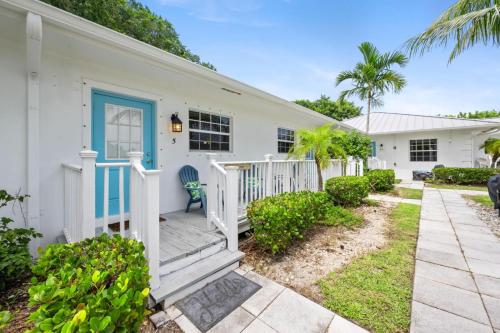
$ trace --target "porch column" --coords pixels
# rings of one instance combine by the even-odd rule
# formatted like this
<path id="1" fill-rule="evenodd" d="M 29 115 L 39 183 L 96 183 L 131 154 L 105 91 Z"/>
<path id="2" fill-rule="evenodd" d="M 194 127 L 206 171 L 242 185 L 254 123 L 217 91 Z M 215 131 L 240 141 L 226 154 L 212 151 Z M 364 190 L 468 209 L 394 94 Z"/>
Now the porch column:
<path id="1" fill-rule="evenodd" d="M 225 168 L 227 172 L 226 195 L 226 213 L 228 233 L 228 237 L 227 241 L 228 245 L 228 251 L 234 252 L 238 250 L 238 190 L 239 168 L 238 166 L 228 166 Z"/>
<path id="2" fill-rule="evenodd" d="M 272 163 L 273 155 L 271 154 L 266 154 L 264 156 L 267 163 L 266 170 L 266 180 L 265 195 L 266 197 L 274 195 L 273 194 L 273 167 Z"/>
<path id="3" fill-rule="evenodd" d="M 151 289 L 157 289 L 160 285 L 160 247 L 159 208 L 159 175 L 162 170 L 145 170 L 144 173 L 145 177 L 144 182 L 144 194 L 143 192 L 145 206 L 143 207 L 144 215 L 145 230 L 146 236 L 143 240 L 146 246 L 146 250 L 149 266 L 149 272 L 151 276 L 150 285 Z"/>
<path id="4" fill-rule="evenodd" d="M 129 160 L 131 164 L 129 178 L 129 230 L 131 235 L 136 239 L 142 239 L 142 234 L 144 231 L 141 225 L 141 220 L 140 203 L 142 199 L 141 196 L 141 188 L 138 184 L 140 176 L 134 166 L 140 165 L 143 156 L 143 152 L 129 152 L 128 154 Z"/>
<path id="5" fill-rule="evenodd" d="M 95 173 L 97 152 L 88 150 L 80 151 L 80 155 L 82 160 L 81 194 L 81 210 L 82 208 L 81 217 L 81 238 L 75 241 L 84 240 L 82 239 L 95 237 L 95 229 L 96 225 L 95 218 Z"/>

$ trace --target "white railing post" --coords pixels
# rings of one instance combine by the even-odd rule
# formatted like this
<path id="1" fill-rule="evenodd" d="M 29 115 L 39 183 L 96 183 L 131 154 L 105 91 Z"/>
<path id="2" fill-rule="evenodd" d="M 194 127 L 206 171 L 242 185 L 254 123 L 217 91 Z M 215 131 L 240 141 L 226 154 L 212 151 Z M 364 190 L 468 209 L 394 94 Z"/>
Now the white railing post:
<path id="1" fill-rule="evenodd" d="M 225 198 L 226 200 L 225 206 L 226 220 L 228 232 L 228 251 L 234 252 L 238 250 L 238 190 L 239 168 L 236 166 L 228 166 L 225 168 L 227 172 L 226 185 L 227 185 Z"/>
<path id="2" fill-rule="evenodd" d="M 209 176 L 207 184 L 207 205 L 206 209 L 207 213 L 207 230 L 211 230 L 215 229 L 215 225 L 211 222 L 212 215 L 213 210 L 214 212 L 214 203 L 217 199 L 217 185 L 218 187 L 217 181 L 216 172 L 212 164 L 216 162 L 216 153 L 207 153 L 206 156 L 209 162 Z"/>
<path id="3" fill-rule="evenodd" d="M 266 179 L 265 196 L 272 196 L 273 194 L 273 155 L 271 154 L 264 155 L 266 163 Z"/>
<path id="4" fill-rule="evenodd" d="M 134 166 L 141 163 L 143 156 L 143 152 L 129 152 L 128 155 L 131 166 L 130 168 L 129 181 L 129 229 L 130 235 L 136 239 L 142 239 L 142 231 L 140 217 L 141 219 L 141 208 L 142 200 L 141 196 L 140 187 L 138 183 L 140 180 L 139 178 L 140 176 Z"/>
<path id="5" fill-rule="evenodd" d="M 145 206 L 143 208 L 143 221 L 145 228 L 146 237 L 142 240 L 145 244 L 147 257 L 149 264 L 149 272 L 151 276 L 150 285 L 152 289 L 158 288 L 160 285 L 160 253 L 159 206 L 159 174 L 162 170 L 145 170 L 144 173 L 144 193 L 143 193 Z"/>
<path id="6" fill-rule="evenodd" d="M 364 168 L 364 163 L 362 159 L 359 159 L 358 162 L 359 171 L 358 176 L 363 176 Z"/>
<path id="7" fill-rule="evenodd" d="M 82 225 L 81 231 L 82 231 L 81 239 L 90 238 L 95 237 L 95 173 L 97 152 L 88 150 L 80 151 L 81 160 L 82 159 L 81 197 L 82 207 L 82 217 L 81 221 Z"/>
<path id="8" fill-rule="evenodd" d="M 306 168 L 306 164 L 305 161 L 301 160 L 296 163 L 297 167 L 298 187 L 297 191 L 301 191 L 305 189 Z"/>

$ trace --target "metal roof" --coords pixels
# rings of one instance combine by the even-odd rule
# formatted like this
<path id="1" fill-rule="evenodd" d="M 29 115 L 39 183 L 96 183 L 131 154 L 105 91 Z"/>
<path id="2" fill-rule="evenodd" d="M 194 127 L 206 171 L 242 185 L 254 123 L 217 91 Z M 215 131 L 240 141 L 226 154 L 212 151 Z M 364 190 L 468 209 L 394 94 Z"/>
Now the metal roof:
<path id="1" fill-rule="evenodd" d="M 453 118 L 438 116 L 418 115 L 380 112 L 372 112 L 370 116 L 370 127 L 369 134 L 384 134 L 406 132 L 441 130 L 473 128 L 477 128 L 500 127 L 499 119 L 485 120 L 468 119 L 458 118 Z M 343 121 L 344 124 L 351 126 L 362 132 L 366 132 L 366 115 L 362 115 L 357 117 L 349 119 Z"/>

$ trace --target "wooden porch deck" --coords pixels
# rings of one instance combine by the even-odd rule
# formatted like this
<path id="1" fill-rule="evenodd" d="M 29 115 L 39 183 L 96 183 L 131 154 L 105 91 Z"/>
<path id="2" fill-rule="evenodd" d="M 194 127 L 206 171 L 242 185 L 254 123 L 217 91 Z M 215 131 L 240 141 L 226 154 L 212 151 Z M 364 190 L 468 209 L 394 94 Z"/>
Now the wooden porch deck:
<path id="1" fill-rule="evenodd" d="M 202 209 L 195 209 L 186 214 L 184 211 L 178 211 L 160 215 L 165 221 L 160 222 L 160 261 L 162 265 L 173 262 L 197 253 L 218 244 L 226 241 L 226 237 L 221 233 L 216 230 L 212 231 L 207 230 L 207 220 Z"/>

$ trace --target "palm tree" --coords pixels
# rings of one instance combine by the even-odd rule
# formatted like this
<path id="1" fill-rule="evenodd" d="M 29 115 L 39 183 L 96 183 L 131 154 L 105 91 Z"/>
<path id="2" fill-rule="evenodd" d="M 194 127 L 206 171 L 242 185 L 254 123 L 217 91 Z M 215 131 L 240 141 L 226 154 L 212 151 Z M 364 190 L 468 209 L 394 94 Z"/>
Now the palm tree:
<path id="1" fill-rule="evenodd" d="M 480 149 L 484 148 L 486 154 L 488 154 L 492 155 L 492 163 L 494 164 L 496 161 L 500 156 L 500 139 L 494 138 L 488 138 L 480 147 Z"/>
<path id="2" fill-rule="evenodd" d="M 500 0 L 459 0 L 449 8 L 421 34 L 411 39 L 407 43 L 407 47 L 411 55 L 418 53 L 422 54 L 436 45 L 445 46 L 450 43 L 454 43 L 453 49 L 449 58 L 449 63 L 462 52 L 478 43 L 500 45 Z"/>
<path id="3" fill-rule="evenodd" d="M 388 91 L 399 93 L 406 84 L 406 81 L 402 75 L 391 69 L 394 64 L 403 67 L 407 64 L 408 60 L 406 56 L 400 52 L 385 53 L 381 54 L 375 46 L 368 42 L 364 42 L 358 48 L 363 56 L 364 62 L 358 63 L 352 71 L 343 71 L 337 76 L 336 81 L 337 86 L 344 81 L 351 80 L 354 87 L 341 92 L 339 99 L 343 100 L 345 97 L 354 96 L 367 101 L 367 115 L 366 132 L 369 133 L 371 107 L 383 106 L 382 96 Z"/>
<path id="4" fill-rule="evenodd" d="M 302 129 L 297 131 L 297 141 L 289 152 L 289 156 L 302 159 L 310 152 L 312 151 L 314 155 L 314 160 L 316 164 L 318 179 L 318 191 L 323 191 L 323 179 L 321 171 L 328 167 L 332 157 L 338 157 L 345 158 L 346 156 L 341 144 L 343 138 L 345 134 L 342 130 L 332 129 L 331 124 L 326 124 L 313 130 Z"/>

